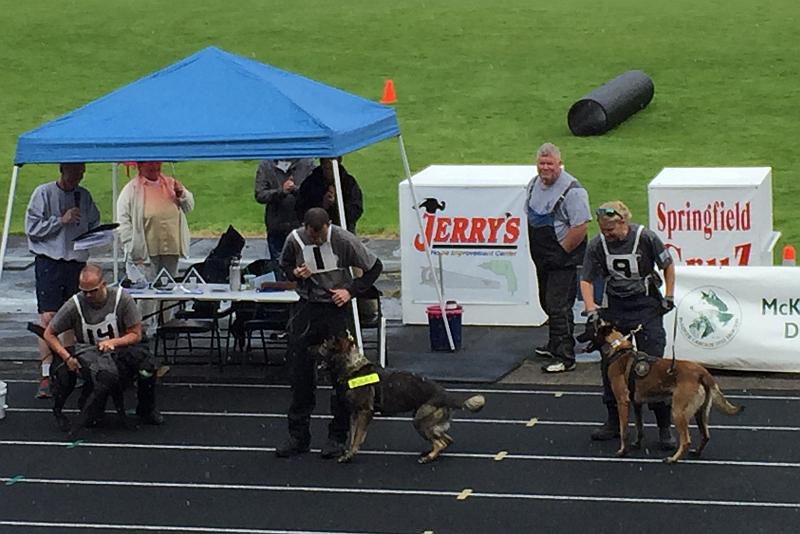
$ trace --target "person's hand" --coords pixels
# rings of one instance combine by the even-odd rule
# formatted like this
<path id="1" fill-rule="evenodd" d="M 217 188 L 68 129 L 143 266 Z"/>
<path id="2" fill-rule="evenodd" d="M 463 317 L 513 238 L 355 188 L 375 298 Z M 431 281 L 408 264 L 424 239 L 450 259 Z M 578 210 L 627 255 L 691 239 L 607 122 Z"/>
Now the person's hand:
<path id="1" fill-rule="evenodd" d="M 292 192 L 295 188 L 295 184 L 291 176 L 283 183 L 283 184 L 282 188 L 284 193 L 288 193 Z"/>
<path id="2" fill-rule="evenodd" d="M 176 180 L 175 179 L 174 186 L 174 192 L 177 199 L 180 199 L 184 194 L 185 190 L 181 183 Z"/>
<path id="3" fill-rule="evenodd" d="M 74 207 L 66 210 L 65 211 L 60 218 L 61 223 L 65 225 L 71 223 L 76 222 L 80 222 L 80 207 Z"/>
<path id="4" fill-rule="evenodd" d="M 350 292 L 346 289 L 332 289 L 328 291 L 331 293 L 332 301 L 339 307 L 341 307 L 351 300 L 351 296 Z"/>
<path id="5" fill-rule="evenodd" d="M 674 296 L 665 296 L 661 301 L 661 310 L 662 314 L 667 314 L 675 308 L 674 300 Z"/>
<path id="6" fill-rule="evenodd" d="M 600 316 L 598 311 L 595 309 L 586 312 L 587 320 L 587 324 L 591 324 L 596 331 L 599 325 Z"/>
<path id="7" fill-rule="evenodd" d="M 113 352 L 116 348 L 115 343 L 111 340 L 104 340 L 97 344 L 98 349 L 102 352 Z"/>
<path id="8" fill-rule="evenodd" d="M 293 270 L 293 274 L 296 278 L 303 279 L 307 279 L 313 274 L 307 266 L 304 264 L 298 267 Z"/>
<path id="9" fill-rule="evenodd" d="M 336 200 L 336 195 L 334 187 L 330 186 L 323 197 L 322 202 L 322 207 L 327 210 L 331 205 L 333 205 Z"/>
<path id="10" fill-rule="evenodd" d="M 73 372 L 77 372 L 81 367 L 79 360 L 76 358 L 71 356 L 67 358 L 65 362 L 69 370 Z"/>

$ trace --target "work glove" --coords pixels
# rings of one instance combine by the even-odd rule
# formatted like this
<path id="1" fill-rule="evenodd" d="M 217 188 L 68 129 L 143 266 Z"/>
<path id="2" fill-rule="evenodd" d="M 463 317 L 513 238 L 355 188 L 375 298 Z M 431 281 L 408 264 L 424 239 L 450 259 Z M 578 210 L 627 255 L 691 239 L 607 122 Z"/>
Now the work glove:
<path id="1" fill-rule="evenodd" d="M 599 313 L 595 310 L 587 313 L 587 320 L 585 326 L 584 332 L 576 337 L 576 340 L 581 343 L 592 342 L 596 336 L 600 318 Z"/>
<path id="2" fill-rule="evenodd" d="M 674 301 L 674 297 L 670 296 L 666 296 L 661 299 L 661 311 L 662 315 L 666 314 L 673 310 L 675 307 Z"/>

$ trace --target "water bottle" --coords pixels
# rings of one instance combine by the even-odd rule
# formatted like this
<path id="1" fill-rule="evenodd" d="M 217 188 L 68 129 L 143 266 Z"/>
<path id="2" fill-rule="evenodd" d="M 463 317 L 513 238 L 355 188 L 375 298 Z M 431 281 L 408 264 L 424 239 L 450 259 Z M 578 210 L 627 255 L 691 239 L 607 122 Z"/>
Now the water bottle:
<path id="1" fill-rule="evenodd" d="M 241 267 L 239 258 L 232 258 L 229 268 L 229 282 L 231 291 L 241 291 Z"/>

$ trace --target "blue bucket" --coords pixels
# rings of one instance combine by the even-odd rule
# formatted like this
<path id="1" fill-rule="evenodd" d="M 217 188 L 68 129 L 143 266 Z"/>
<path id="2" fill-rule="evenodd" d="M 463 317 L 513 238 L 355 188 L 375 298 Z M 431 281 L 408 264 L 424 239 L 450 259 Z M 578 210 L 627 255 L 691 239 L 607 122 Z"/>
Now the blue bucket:
<path id="1" fill-rule="evenodd" d="M 442 320 L 441 306 L 437 305 L 431 305 L 426 308 L 426 312 L 428 319 L 431 351 L 451 351 L 447 336 L 446 330 Z M 456 351 L 461 348 L 462 330 L 462 315 L 463 311 L 462 307 L 453 301 L 449 301 L 446 305 L 446 315 Z"/>

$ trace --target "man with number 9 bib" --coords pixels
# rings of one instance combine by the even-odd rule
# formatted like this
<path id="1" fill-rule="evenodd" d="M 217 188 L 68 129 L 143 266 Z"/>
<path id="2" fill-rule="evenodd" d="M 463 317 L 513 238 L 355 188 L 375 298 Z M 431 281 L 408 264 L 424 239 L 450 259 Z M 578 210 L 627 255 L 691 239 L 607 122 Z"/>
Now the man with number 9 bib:
<path id="1" fill-rule="evenodd" d="M 655 357 L 663 357 L 666 339 L 662 316 L 674 308 L 673 292 L 675 279 L 673 262 L 663 243 L 655 233 L 641 225 L 630 223 L 631 212 L 621 201 L 611 201 L 603 204 L 594 212 L 601 232 L 589 242 L 583 266 L 580 286 L 587 316 L 587 330 L 594 328 L 599 319 L 614 322 L 620 332 L 627 333 L 641 325 L 641 330 L 635 334 L 637 349 Z M 605 358 L 602 367 L 603 399 L 608 411 L 608 421 L 592 432 L 592 440 L 610 440 L 620 436 L 616 402 L 609 383 Z M 661 448 L 673 449 L 676 444 L 670 432 L 670 407 L 664 402 L 648 404 L 656 417 Z M 593 282 L 601 279 L 605 281 L 604 301 L 601 310 L 595 302 Z M 655 267 L 663 272 L 665 284 L 663 296 L 660 289 L 662 281 Z"/>

